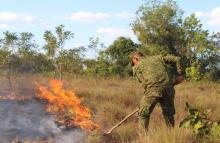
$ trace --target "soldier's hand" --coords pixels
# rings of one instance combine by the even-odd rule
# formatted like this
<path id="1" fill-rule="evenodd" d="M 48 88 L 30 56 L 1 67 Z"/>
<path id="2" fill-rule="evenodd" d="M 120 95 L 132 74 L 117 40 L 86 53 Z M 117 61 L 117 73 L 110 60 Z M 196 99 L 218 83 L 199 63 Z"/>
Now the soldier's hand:
<path id="1" fill-rule="evenodd" d="M 182 83 L 185 79 L 185 77 L 183 76 L 177 76 L 175 79 L 173 84 L 176 85 Z"/>

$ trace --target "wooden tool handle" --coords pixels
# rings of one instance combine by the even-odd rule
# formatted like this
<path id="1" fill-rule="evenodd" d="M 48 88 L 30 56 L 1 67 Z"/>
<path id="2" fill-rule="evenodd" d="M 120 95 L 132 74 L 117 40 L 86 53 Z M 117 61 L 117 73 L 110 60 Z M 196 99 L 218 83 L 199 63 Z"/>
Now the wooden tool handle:
<path id="1" fill-rule="evenodd" d="M 112 131 L 116 129 L 117 128 L 129 118 L 139 111 L 139 108 L 136 109 L 129 114 L 125 117 L 119 122 L 105 133 L 105 135 L 108 135 L 112 133 Z"/>

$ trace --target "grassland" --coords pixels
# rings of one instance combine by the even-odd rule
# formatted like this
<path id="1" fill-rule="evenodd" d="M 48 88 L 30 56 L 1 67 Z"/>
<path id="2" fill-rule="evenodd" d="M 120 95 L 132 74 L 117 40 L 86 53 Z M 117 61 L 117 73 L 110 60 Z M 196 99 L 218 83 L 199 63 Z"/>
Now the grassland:
<path id="1" fill-rule="evenodd" d="M 214 136 L 210 136 L 209 138 L 200 138 L 195 136 L 190 129 L 178 128 L 180 122 L 186 115 L 185 106 L 185 102 L 188 102 L 192 105 L 202 110 L 205 109 L 211 109 L 210 118 L 216 120 L 220 120 L 220 83 L 204 82 L 185 82 L 175 87 L 176 91 L 175 103 L 176 111 L 175 120 L 176 118 L 176 125 L 174 129 L 168 129 L 165 125 L 164 120 L 162 116 L 160 106 L 156 107 L 151 117 L 149 131 L 148 135 L 138 134 L 137 118 L 137 114 L 131 118 L 119 128 L 115 130 L 111 136 L 102 136 L 104 132 L 118 122 L 125 116 L 133 110 L 138 107 L 139 102 L 143 94 L 143 89 L 134 79 L 99 79 L 84 77 L 69 77 L 65 79 L 65 87 L 76 92 L 77 95 L 83 98 L 83 103 L 92 110 L 94 121 L 98 122 L 101 126 L 100 130 L 88 134 L 87 139 L 87 143 L 220 143 L 220 139 Z M 37 81 L 44 84 L 48 84 L 48 77 L 40 76 L 34 76 L 36 77 L 31 77 L 33 81 Z"/>
<path id="2" fill-rule="evenodd" d="M 90 107 L 93 112 L 94 120 L 98 122 L 102 127 L 102 129 L 98 131 L 94 132 L 89 135 L 87 139 L 89 143 L 199 143 L 203 142 L 212 143 L 220 143 L 220 139 L 211 135 L 209 138 L 199 138 L 194 135 L 191 130 L 187 129 L 183 129 L 178 127 L 180 122 L 186 115 L 185 106 L 185 102 L 188 102 L 197 108 L 203 110 L 207 109 L 211 109 L 210 118 L 216 120 L 220 120 L 220 83 L 204 82 L 185 82 L 175 87 L 176 91 L 175 103 L 176 111 L 175 120 L 176 118 L 176 125 L 174 129 L 168 129 L 165 125 L 164 120 L 162 116 L 160 107 L 158 105 L 155 109 L 151 117 L 150 125 L 150 129 L 148 135 L 138 134 L 137 121 L 137 115 L 128 120 L 127 122 L 117 129 L 115 131 L 111 136 L 103 137 L 102 133 L 111 127 L 138 106 L 140 100 L 143 95 L 143 90 L 139 84 L 135 80 L 131 79 L 107 79 L 81 78 L 73 77 L 65 80 L 67 88 L 74 90 L 78 96 L 84 98 L 83 103 Z"/>

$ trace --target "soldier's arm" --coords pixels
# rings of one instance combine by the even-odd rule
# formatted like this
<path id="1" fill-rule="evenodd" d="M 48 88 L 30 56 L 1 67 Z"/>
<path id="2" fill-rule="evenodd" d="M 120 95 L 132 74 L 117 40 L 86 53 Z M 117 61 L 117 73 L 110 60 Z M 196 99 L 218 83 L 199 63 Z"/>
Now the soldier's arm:
<path id="1" fill-rule="evenodd" d="M 142 86 L 143 87 L 145 87 L 144 77 L 141 71 L 143 70 L 138 68 L 133 68 L 133 74 L 136 79 Z"/>
<path id="2" fill-rule="evenodd" d="M 166 55 L 168 56 L 163 56 L 162 58 L 165 62 L 176 63 L 177 72 L 180 74 L 184 74 L 183 73 L 181 65 L 181 60 L 180 62 L 181 58 L 176 56 L 170 55 Z"/>

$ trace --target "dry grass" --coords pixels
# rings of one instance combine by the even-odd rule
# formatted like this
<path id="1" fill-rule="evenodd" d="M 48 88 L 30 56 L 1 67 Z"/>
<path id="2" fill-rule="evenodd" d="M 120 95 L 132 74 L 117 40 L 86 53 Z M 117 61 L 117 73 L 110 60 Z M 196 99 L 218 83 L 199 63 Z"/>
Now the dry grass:
<path id="1" fill-rule="evenodd" d="M 68 87 L 74 89 L 79 96 L 84 98 L 85 104 L 89 106 L 94 113 L 94 120 L 101 124 L 102 130 L 91 134 L 88 138 L 88 143 L 98 143 L 96 142 L 105 143 L 152 143 L 192 143 L 209 142 L 216 143 L 220 142 L 220 140 L 216 138 L 204 139 L 200 139 L 196 138 L 193 134 L 191 130 L 185 129 L 180 129 L 178 126 L 181 120 L 185 117 L 186 113 L 185 108 L 185 102 L 188 102 L 194 106 L 200 109 L 210 109 L 212 110 L 210 118 L 217 120 L 220 120 L 220 104 L 219 106 L 220 98 L 220 84 L 216 83 L 202 82 L 186 82 L 180 85 L 176 86 L 176 96 L 175 100 L 176 112 L 175 119 L 176 117 L 176 125 L 174 129 L 170 130 L 164 125 L 164 121 L 159 106 L 156 107 L 152 115 L 150 125 L 150 129 L 148 135 L 139 135 L 137 128 L 137 115 L 133 117 L 126 123 L 117 129 L 115 131 L 111 136 L 105 137 L 101 136 L 103 132 L 119 121 L 125 116 L 138 106 L 140 99 L 143 95 L 143 90 L 137 82 L 133 80 L 105 79 L 79 78 L 75 78 L 66 80 Z"/>
<path id="2" fill-rule="evenodd" d="M 140 100 L 143 95 L 143 89 L 135 80 L 121 79 L 99 79 L 84 77 L 69 77 L 64 79 L 66 88 L 74 90 L 76 94 L 84 99 L 83 104 L 90 107 L 93 112 L 94 120 L 102 126 L 101 130 L 89 134 L 87 139 L 89 143 L 202 143 L 220 143 L 220 139 L 211 136 L 209 139 L 200 139 L 195 137 L 191 130 L 179 128 L 178 126 L 180 122 L 186 115 L 185 106 L 185 102 L 188 102 L 192 105 L 200 109 L 211 109 L 210 117 L 214 120 L 220 120 L 220 84 L 207 82 L 186 82 L 180 85 L 176 86 L 176 97 L 175 99 L 176 113 L 175 117 L 176 121 L 176 125 L 174 129 L 167 129 L 164 122 L 159 106 L 156 107 L 151 117 L 149 131 L 148 135 L 144 135 L 138 134 L 137 123 L 137 115 L 130 118 L 127 122 L 117 129 L 114 132 L 111 136 L 103 137 L 102 133 L 111 127 L 138 106 Z M 35 76 L 33 80 L 46 84 L 49 79 L 41 76 Z"/>

